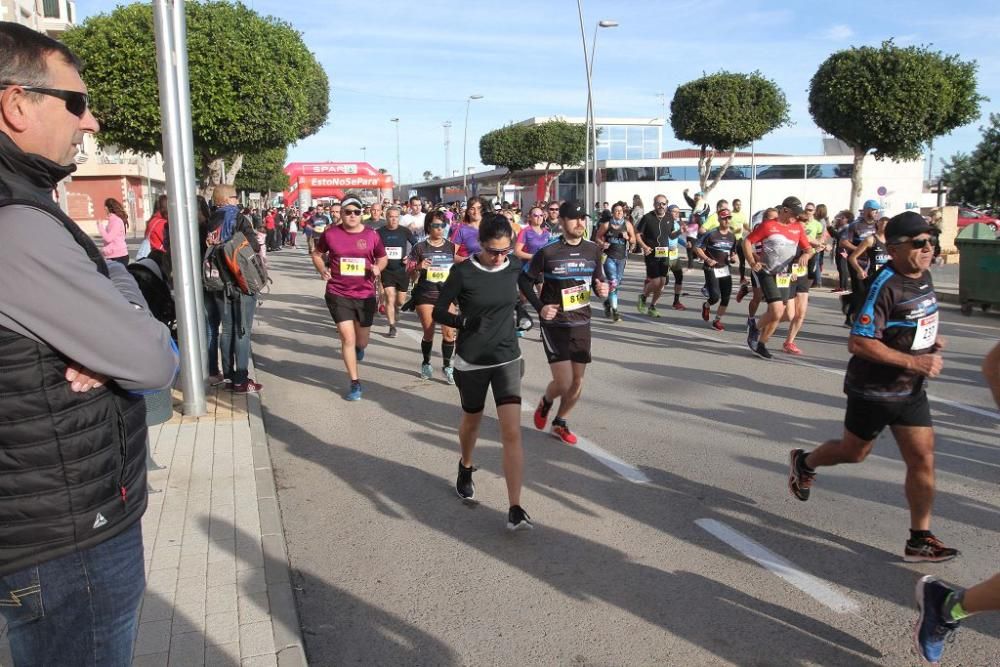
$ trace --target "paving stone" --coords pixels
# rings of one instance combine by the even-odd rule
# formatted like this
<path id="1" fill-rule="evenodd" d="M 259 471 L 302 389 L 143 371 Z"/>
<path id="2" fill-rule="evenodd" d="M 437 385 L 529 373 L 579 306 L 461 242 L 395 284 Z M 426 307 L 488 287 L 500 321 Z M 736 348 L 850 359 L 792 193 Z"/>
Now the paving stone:
<path id="1" fill-rule="evenodd" d="M 205 664 L 206 667 L 234 667 L 240 663 L 240 650 L 239 641 L 220 645 L 210 646 L 206 647 Z"/>
<path id="2" fill-rule="evenodd" d="M 268 620 L 270 617 L 270 607 L 267 592 L 262 592 L 238 596 L 239 620 L 241 625 Z"/>
<path id="3" fill-rule="evenodd" d="M 154 654 L 135 656 L 132 662 L 132 667 L 167 667 L 168 663 L 168 652 L 163 652 Z"/>
<path id="4" fill-rule="evenodd" d="M 237 585 L 235 583 L 209 588 L 206 593 L 206 613 L 211 614 L 225 612 L 231 612 L 236 613 L 238 609 L 238 600 Z"/>
<path id="5" fill-rule="evenodd" d="M 207 615 L 205 621 L 205 632 L 206 644 L 210 646 L 222 644 L 226 644 L 239 641 L 239 617 L 238 612 L 234 611 L 211 614 Z"/>
<path id="6" fill-rule="evenodd" d="M 248 595 L 267 591 L 267 585 L 264 567 L 258 567 L 237 572 L 238 595 L 242 597 Z"/>
<path id="7" fill-rule="evenodd" d="M 277 656 L 273 654 L 256 656 L 250 658 L 246 658 L 241 661 L 241 667 L 277 667 Z"/>
<path id="8" fill-rule="evenodd" d="M 163 620 L 146 623 L 140 623 L 136 639 L 134 652 L 136 656 L 167 652 L 170 646 L 171 620 Z"/>
<path id="9" fill-rule="evenodd" d="M 224 561 L 209 563 L 208 568 L 208 583 L 209 587 L 213 587 L 225 584 L 236 584 L 236 573 L 235 556 L 231 555 L 228 559 Z"/>
<path id="10" fill-rule="evenodd" d="M 170 647 L 168 667 L 188 667 L 204 664 L 205 656 L 205 644 L 204 637 L 199 631 L 172 636 Z"/>
<path id="11" fill-rule="evenodd" d="M 275 653 L 272 625 L 269 620 L 240 625 L 240 657 L 244 658 Z"/>
<path id="12" fill-rule="evenodd" d="M 167 595 L 151 592 L 147 592 L 143 598 L 140 616 L 140 623 L 145 623 L 155 621 L 171 620 L 173 614 L 173 594 Z"/>

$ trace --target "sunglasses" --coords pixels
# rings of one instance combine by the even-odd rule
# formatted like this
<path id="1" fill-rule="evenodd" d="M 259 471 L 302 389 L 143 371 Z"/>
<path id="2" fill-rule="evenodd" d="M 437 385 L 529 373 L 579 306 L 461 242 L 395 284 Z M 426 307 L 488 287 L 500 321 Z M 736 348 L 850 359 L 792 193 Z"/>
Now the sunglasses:
<path id="1" fill-rule="evenodd" d="M 361 209 L 343 209 L 341 213 L 345 216 L 359 215 L 363 214 L 362 213 Z"/>
<path id="2" fill-rule="evenodd" d="M 531 216 L 534 217 L 542 217 L 545 215 L 542 213 L 532 213 Z"/>
<path id="3" fill-rule="evenodd" d="M 550 212 L 558 212 L 559 210 L 559 208 L 548 208 L 550 209 L 546 209 Z"/>
<path id="4" fill-rule="evenodd" d="M 447 225 L 443 223 L 432 223 L 429 228 L 436 229 L 444 229 Z"/>
<path id="5" fill-rule="evenodd" d="M 908 243 L 915 249 L 919 250 L 924 248 L 932 244 L 932 238 L 923 238 L 921 239 L 913 239 L 906 241 L 900 241 L 893 243 L 888 244 L 891 245 L 900 245 Z"/>
<path id="6" fill-rule="evenodd" d="M 656 202 L 655 201 L 654 206 L 658 207 L 662 207 L 667 206 L 667 202 Z"/>
<path id="7" fill-rule="evenodd" d="M 485 252 L 495 257 L 500 257 L 509 255 L 512 252 L 513 248 L 509 246 L 508 248 L 498 250 L 484 247 L 481 249 Z"/>
<path id="8" fill-rule="evenodd" d="M 78 91 L 75 91 L 22 85 L 13 83 L 1 83 L 0 90 L 16 86 L 22 88 L 23 90 L 61 99 L 65 102 L 66 110 L 78 117 L 82 117 L 87 111 L 89 104 L 89 94 Z"/>

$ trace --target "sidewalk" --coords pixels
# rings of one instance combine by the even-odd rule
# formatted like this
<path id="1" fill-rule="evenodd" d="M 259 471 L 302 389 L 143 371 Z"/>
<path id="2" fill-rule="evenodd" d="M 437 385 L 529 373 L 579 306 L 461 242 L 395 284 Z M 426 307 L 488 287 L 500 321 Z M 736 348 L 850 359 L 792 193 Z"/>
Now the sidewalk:
<path id="1" fill-rule="evenodd" d="M 149 471 L 149 507 L 142 521 L 148 586 L 143 601 L 133 664 L 137 666 L 297 666 L 307 664 L 289 575 L 288 564 L 259 396 L 236 396 L 224 389 L 211 389 L 207 415 L 200 418 L 183 417 L 175 411 L 173 419 L 149 430 L 150 452 L 161 469 Z M 0 665 L 12 665 L 5 640 L 0 645 Z"/>

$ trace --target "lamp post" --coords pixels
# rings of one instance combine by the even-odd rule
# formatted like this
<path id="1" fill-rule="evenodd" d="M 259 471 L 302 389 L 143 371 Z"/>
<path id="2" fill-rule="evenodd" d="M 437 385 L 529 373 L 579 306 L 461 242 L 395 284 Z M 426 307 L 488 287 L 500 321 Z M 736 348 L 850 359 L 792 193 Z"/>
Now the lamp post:
<path id="1" fill-rule="evenodd" d="M 398 181 L 396 186 L 400 188 L 399 198 L 402 199 L 402 178 L 400 162 L 400 149 L 399 126 L 399 118 L 390 118 L 390 122 L 394 123 L 396 128 L 396 143 L 397 165 L 397 175 Z"/>
<path id="2" fill-rule="evenodd" d="M 367 162 L 366 154 L 366 150 L 367 150 L 365 146 L 360 147 L 361 150 L 363 155 L 363 162 Z"/>
<path id="3" fill-rule="evenodd" d="M 594 155 L 592 167 L 593 171 L 593 182 L 594 202 L 592 212 L 596 211 L 598 187 L 597 152 L 597 141 L 596 120 L 593 107 L 593 101 L 592 88 L 588 92 L 588 112 L 590 120 L 590 129 Z M 619 25 L 618 21 L 610 20 L 601 20 L 596 25 L 594 31 L 591 45 L 589 67 L 590 77 L 588 77 L 588 82 L 592 79 L 594 59 L 596 52 L 596 41 L 599 28 L 613 28 Z"/>
<path id="4" fill-rule="evenodd" d="M 467 152 L 467 145 L 468 123 L 471 101 L 483 99 L 483 95 L 479 94 L 472 94 L 467 99 L 467 105 L 465 117 L 464 135 L 463 142 L 463 164 L 462 168 L 463 180 L 463 197 L 467 200 L 468 198 L 467 185 L 467 170 L 466 166 Z"/>
<path id="5" fill-rule="evenodd" d="M 450 168 L 450 129 L 453 123 L 449 120 L 443 123 L 444 133 L 445 166 L 444 177 L 447 178 L 451 175 Z"/>

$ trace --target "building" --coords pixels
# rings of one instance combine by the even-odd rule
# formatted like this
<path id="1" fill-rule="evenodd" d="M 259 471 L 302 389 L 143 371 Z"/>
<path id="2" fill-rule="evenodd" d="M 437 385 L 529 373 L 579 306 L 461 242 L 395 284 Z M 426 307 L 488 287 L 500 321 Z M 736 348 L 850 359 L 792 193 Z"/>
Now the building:
<path id="1" fill-rule="evenodd" d="M 19 23 L 57 38 L 70 27 L 75 24 L 76 12 L 76 2 L 72 0 L 0 0 L 0 21 L 6 21 Z"/>
<path id="2" fill-rule="evenodd" d="M 649 211 L 654 195 L 663 194 L 671 201 L 685 207 L 683 194 L 686 189 L 692 194 L 700 189 L 698 170 L 699 149 L 685 149 L 659 152 L 665 120 L 657 118 L 598 118 L 597 165 L 597 201 L 613 203 L 620 200 L 631 204 L 634 195 L 639 195 Z M 708 196 L 709 201 L 741 199 L 745 209 L 754 211 L 775 205 L 789 195 L 796 195 L 805 202 L 825 203 L 832 212 L 849 206 L 854 160 L 846 146 L 836 140 L 817 138 L 823 152 L 811 155 L 782 155 L 739 152 Z M 495 169 L 473 174 L 467 179 L 469 193 L 519 202 L 523 207 L 544 199 L 584 199 L 584 175 L 581 165 L 565 170 L 546 188 L 544 171 L 540 165 L 509 178 L 505 169 Z M 878 199 L 888 214 L 921 207 L 923 188 L 924 160 L 901 162 L 879 161 L 869 154 L 862 165 L 862 199 Z M 463 198 L 462 177 L 452 177 L 403 187 L 434 201 L 455 201 Z M 711 176 L 718 175 L 729 155 L 719 155 L 714 159 Z M 550 118 L 532 118 L 522 122 L 532 124 L 546 121 Z M 568 118 L 569 122 L 583 124 L 583 118 Z M 508 181 L 502 193 L 496 191 L 503 181 Z"/>

